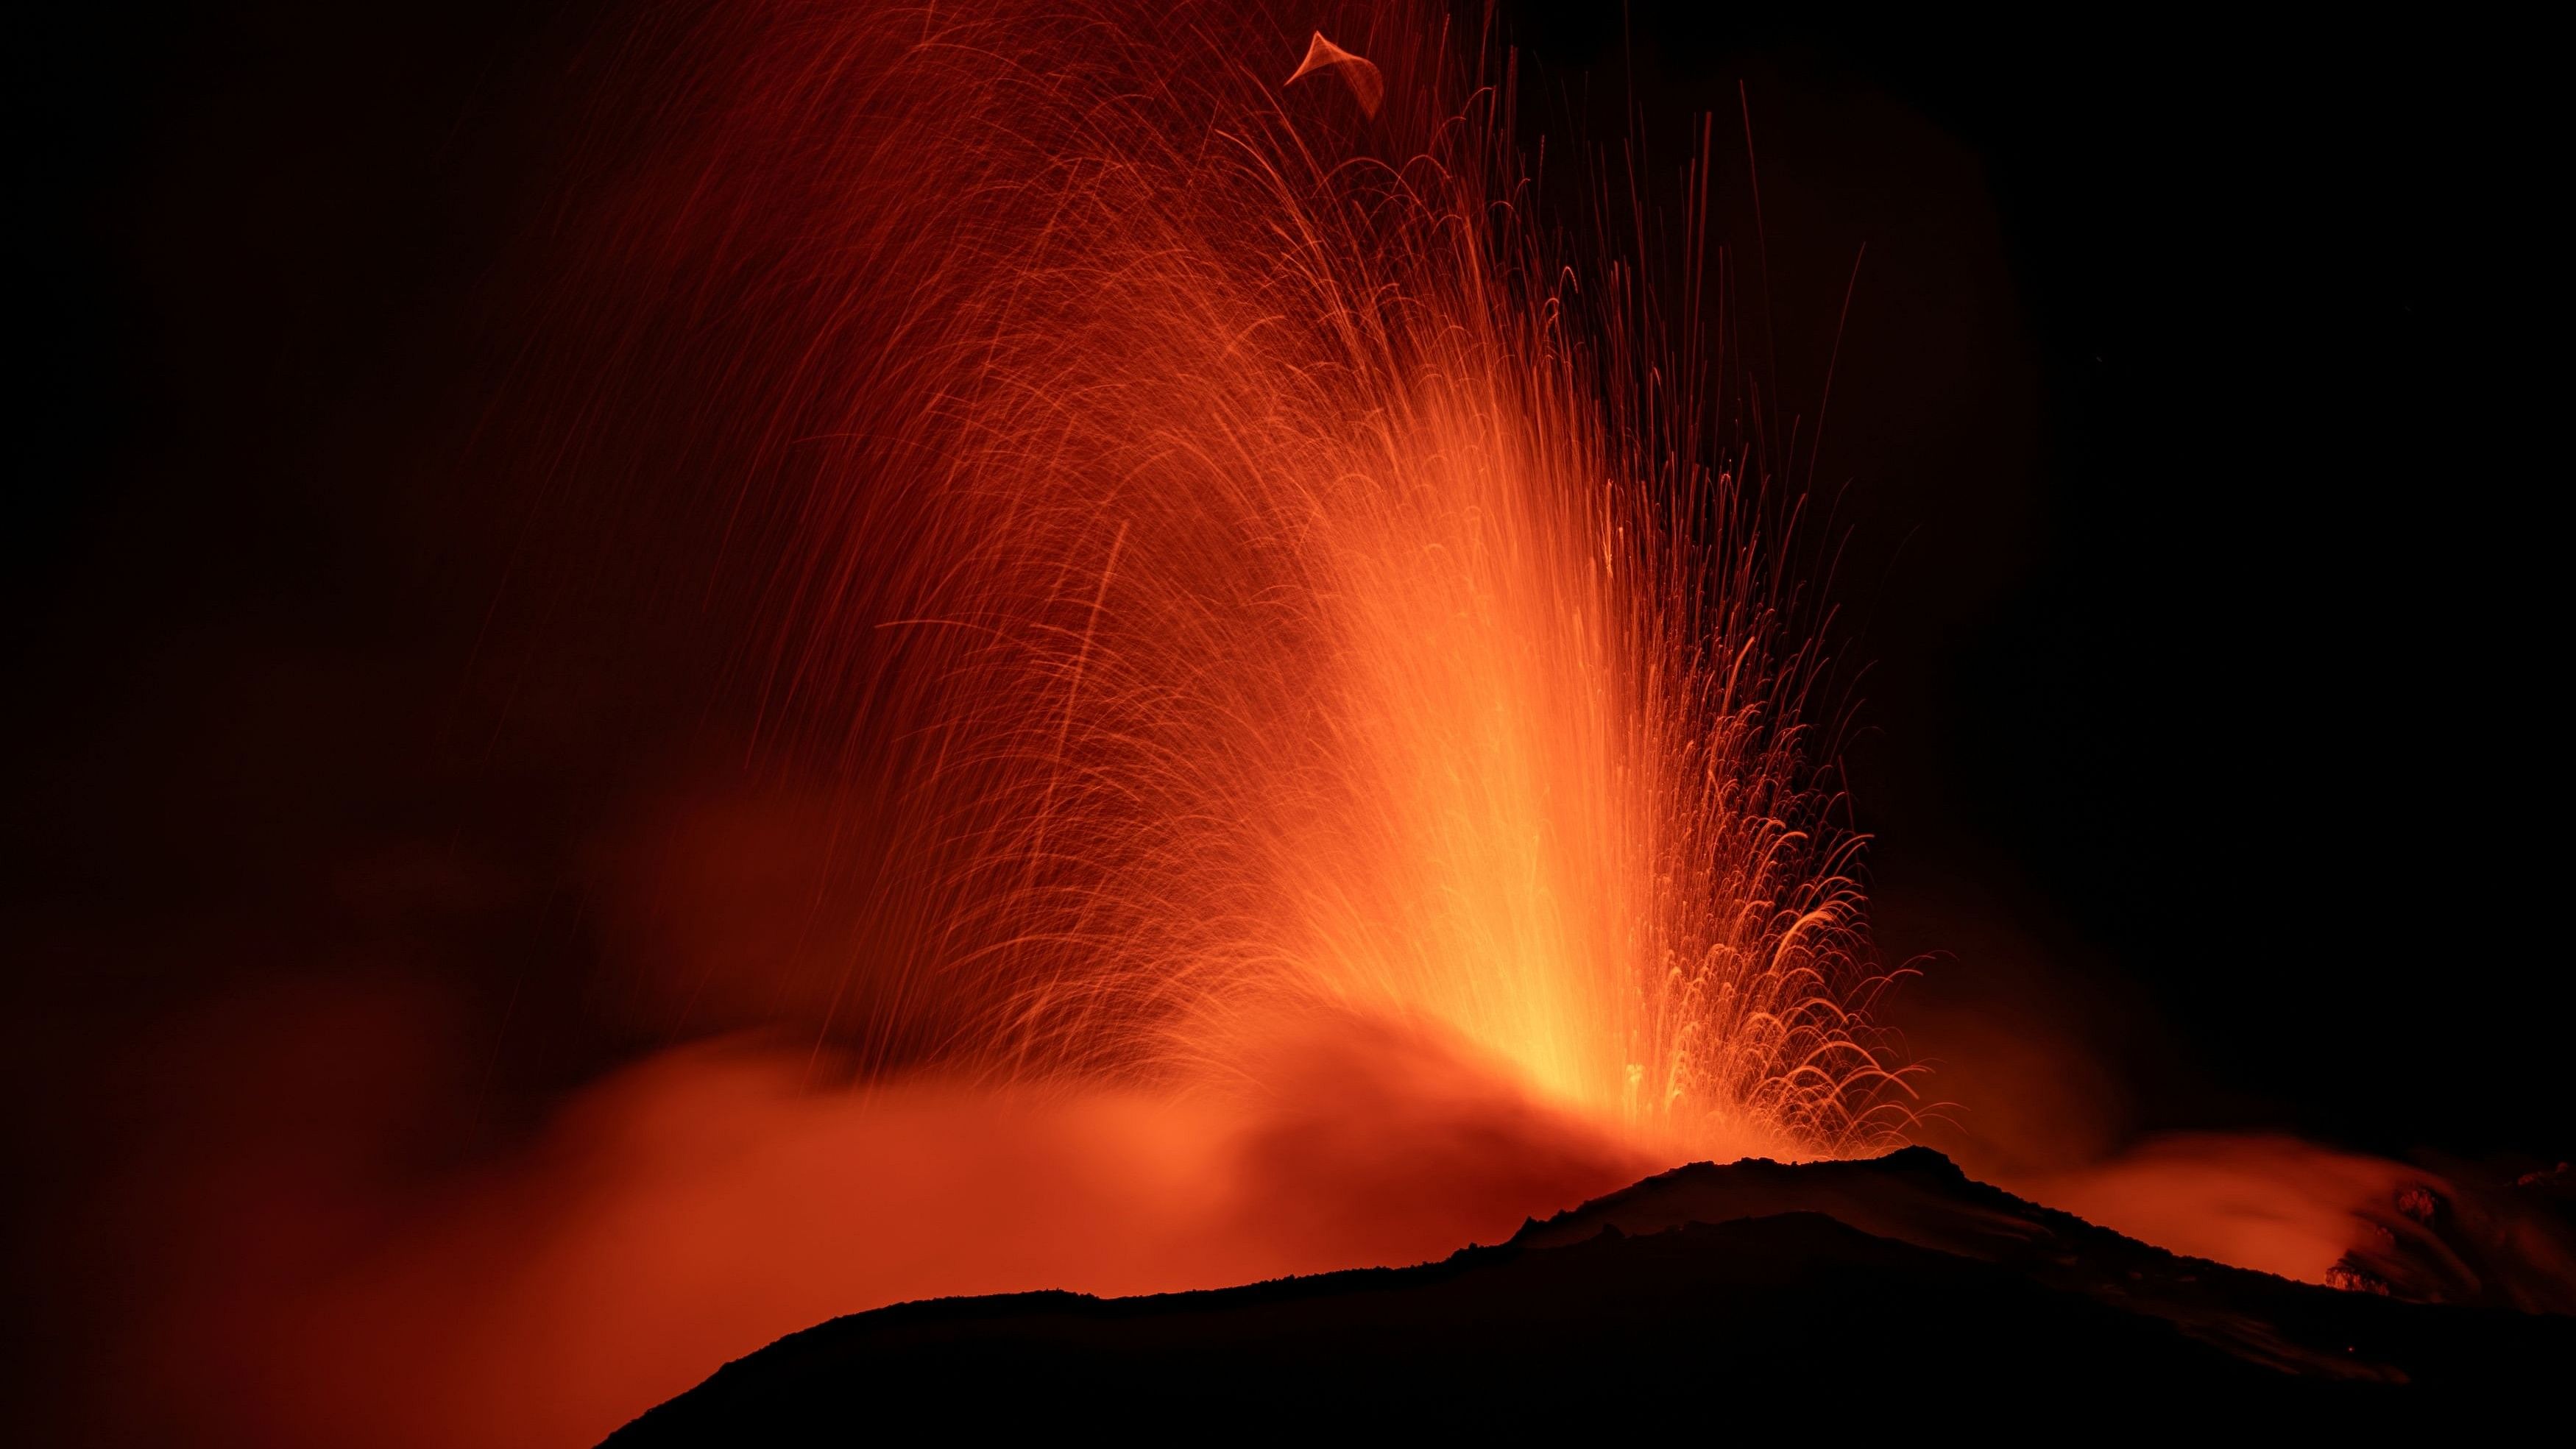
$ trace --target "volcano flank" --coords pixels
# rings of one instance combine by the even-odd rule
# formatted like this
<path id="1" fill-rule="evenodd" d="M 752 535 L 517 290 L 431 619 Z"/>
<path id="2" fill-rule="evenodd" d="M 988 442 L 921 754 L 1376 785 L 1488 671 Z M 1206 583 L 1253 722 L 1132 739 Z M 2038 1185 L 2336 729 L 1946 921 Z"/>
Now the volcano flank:
<path id="1" fill-rule="evenodd" d="M 1868 1162 L 1686 1166 L 1431 1265 L 1333 1273 L 1221 1290 L 1109 1299 L 1055 1291 L 917 1302 L 831 1320 L 734 1363 L 610 1437 L 615 1447 L 836 1439 L 904 1415 L 1105 1426 L 1162 1423 L 1244 1427 L 1373 1423 L 1706 1422 L 1711 1390 L 1765 1415 L 1918 1397 L 2024 1408 L 2082 1402 L 2132 1417 L 2194 1416 L 2217 1404 L 2251 1404 L 2339 1422 L 2521 1408 L 2576 1356 L 2576 1318 L 2404 1301 L 2314 1286 L 2169 1253 L 1969 1179 L 1938 1152 L 1912 1147 Z"/>

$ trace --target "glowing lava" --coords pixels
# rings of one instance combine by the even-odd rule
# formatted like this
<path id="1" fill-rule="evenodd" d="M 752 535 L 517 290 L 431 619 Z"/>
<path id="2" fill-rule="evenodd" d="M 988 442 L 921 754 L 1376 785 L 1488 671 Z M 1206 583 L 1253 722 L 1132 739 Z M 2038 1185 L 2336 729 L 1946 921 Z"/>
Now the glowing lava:
<path id="1" fill-rule="evenodd" d="M 1904 1115 L 1855 1012 L 1873 989 L 1850 831 L 1834 815 L 1832 741 L 1802 716 L 1823 669 L 1762 464 L 1708 421 L 1721 368 L 1666 364 L 1621 267 L 1580 280 L 1536 240 L 1506 139 L 1507 91 L 1442 56 L 1437 19 L 1388 8 L 1325 26 L 1293 80 L 1330 69 L 1349 85 L 1279 84 L 1295 32 L 1190 9 L 1147 25 L 1088 11 L 875 12 L 784 6 L 728 11 L 691 36 L 672 184 L 639 192 L 606 221 L 620 286 L 667 278 L 571 338 L 610 362 L 621 414 L 655 413 L 722 476 L 734 569 L 758 572 L 763 748 L 839 781 L 849 864 L 901 923 L 847 965 L 822 1037 L 861 1042 L 862 1074 L 924 1060 L 989 1081 L 1223 1089 L 1271 1044 L 1350 1018 L 1454 1040 L 1568 1109 L 1694 1155 L 1833 1153 L 1885 1144 Z"/>

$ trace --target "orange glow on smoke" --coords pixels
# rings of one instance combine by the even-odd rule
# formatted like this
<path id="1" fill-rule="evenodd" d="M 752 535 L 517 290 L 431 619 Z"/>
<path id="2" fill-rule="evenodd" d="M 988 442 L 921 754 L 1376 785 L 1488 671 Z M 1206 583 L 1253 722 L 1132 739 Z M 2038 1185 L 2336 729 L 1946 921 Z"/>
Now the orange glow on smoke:
<path id="1" fill-rule="evenodd" d="M 1361 1027 L 1286 1044 L 1255 1065 L 1265 1084 L 1229 1098 L 1194 1101 L 1107 1087 L 1047 1094 L 919 1079 L 851 1097 L 803 1090 L 801 1061 L 713 1048 L 671 1053 L 591 1088 L 508 1168 L 423 1201 L 373 1200 L 354 1182 L 234 1197 L 220 1180 L 159 1184 L 207 1239 L 182 1251 L 196 1262 L 243 1267 L 195 1276 L 152 1345 L 173 1421 L 264 1444 L 565 1445 L 593 1442 L 629 1417 L 782 1335 L 844 1313 L 909 1299 L 1054 1287 L 1108 1294 L 1171 1291 L 1363 1264 L 1423 1261 L 1512 1233 L 1527 1210 L 1610 1192 L 1657 1166 L 1438 1044 Z M 316 1243 L 316 1224 L 388 1217 L 376 1246 L 339 1259 Z"/>
<path id="2" fill-rule="evenodd" d="M 2334 1151 L 2286 1137 L 2185 1134 L 2148 1142 L 2127 1154 L 2082 1170 L 2008 1184 L 2020 1193 L 2168 1250 L 2319 1284 L 2346 1254 L 2365 1243 L 2365 1213 L 2388 1213 L 2402 1185 L 2426 1176 L 2382 1159 Z"/>

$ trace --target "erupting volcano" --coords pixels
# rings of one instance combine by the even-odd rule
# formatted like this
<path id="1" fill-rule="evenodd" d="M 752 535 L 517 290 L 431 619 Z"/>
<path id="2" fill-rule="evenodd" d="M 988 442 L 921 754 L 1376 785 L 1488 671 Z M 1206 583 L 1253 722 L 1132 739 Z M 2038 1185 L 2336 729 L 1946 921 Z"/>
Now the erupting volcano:
<path id="1" fill-rule="evenodd" d="M 145 1411 L 279 1443 L 592 1441 L 786 1332 L 916 1299 L 1041 1291 L 1191 1295 L 1130 1308 L 1040 1297 L 880 1313 L 785 1343 L 635 1426 L 645 1440 L 839 1421 L 842 1384 L 917 1395 L 980 1342 L 1051 1383 L 1078 1360 L 1145 1374 L 1208 1332 L 1233 1345 L 1208 1383 L 1268 1396 L 1277 1364 L 1338 1384 L 1329 1342 L 1436 1326 L 1450 1372 L 1491 1375 L 1533 1333 L 1600 1370 L 1642 1344 L 1744 1358 L 1754 1315 L 1837 1334 L 1814 1284 L 1856 1282 L 1891 1314 L 1974 1303 L 1978 1333 L 2080 1366 L 2096 1350 L 2187 1383 L 2494 1384 L 2430 1319 L 2171 1256 L 1970 1182 L 1908 1142 L 1955 1110 L 1882 1013 L 1908 975 L 1873 944 L 1846 752 L 1860 705 L 1835 601 L 1838 527 L 1819 469 L 1850 285 L 1815 378 L 1781 377 L 1764 234 L 1720 236 L 1712 190 L 1761 206 L 1755 107 L 1699 120 L 1671 207 L 1636 138 L 1525 148 L 1519 62 L 1493 16 L 1409 3 L 1288 7 L 1023 0 L 961 6 L 769 0 L 647 7 L 584 41 L 562 80 L 534 218 L 476 287 L 492 330 L 453 484 L 423 489 L 473 628 L 446 663 L 438 745 L 496 773 L 517 738 L 596 738 L 608 716 L 669 722 L 582 797 L 573 929 L 593 940 L 590 1064 L 516 1149 L 402 1189 L 360 1149 L 210 1156 L 194 1248 L 124 1335 L 156 1369 Z M 2240 1141 L 2013 1183 L 2180 1249 L 2383 1295 L 2565 1312 L 2576 1239 L 2506 1198 L 2372 1159 Z M 441 1096 L 429 998 L 363 994 L 239 1008 L 196 1078 L 237 1087 L 264 1125 L 315 1042 L 370 1062 L 387 1120 Z M 415 859 L 350 875 L 389 900 L 487 889 Z M 485 1110 L 529 979 L 522 967 L 473 1049 Z M 2502 1316 L 2478 1322 L 2496 1364 L 2547 1346 Z M 1202 1294 L 1267 1279 L 1384 1267 L 1408 1273 Z M 1922 1355 L 1927 1381 L 1980 1357 Z"/>

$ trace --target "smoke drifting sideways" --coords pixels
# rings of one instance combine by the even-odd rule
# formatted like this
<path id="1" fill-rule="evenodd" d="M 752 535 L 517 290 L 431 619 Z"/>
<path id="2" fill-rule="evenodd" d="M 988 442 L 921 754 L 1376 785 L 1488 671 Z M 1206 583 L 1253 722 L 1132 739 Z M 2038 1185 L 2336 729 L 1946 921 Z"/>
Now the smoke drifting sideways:
<path id="1" fill-rule="evenodd" d="M 495 1054 L 463 1005 L 522 996 L 445 988 L 435 961 L 252 991 L 130 1051 L 175 1092 L 91 1228 L 120 1257 L 109 1341 L 149 1380 L 111 1393 L 137 1432 L 271 1443 L 587 1441 L 739 1353 L 825 1317 L 913 1297 L 1047 1287 L 1133 1293 L 1436 1256 L 1687 1158 L 1861 1153 L 1900 1142 L 1925 1105 L 1869 1015 L 1879 990 L 1837 776 L 1825 608 L 1802 584 L 1795 494 L 1728 412 L 1743 374 L 1609 255 L 1578 266 L 1538 245 L 1507 143 L 1511 76 L 1486 43 L 1405 7 L 1327 7 L 1296 22 L 1104 5 L 922 8 L 780 3 L 648 10 L 590 53 L 557 198 L 529 245 L 461 479 L 412 501 L 428 528 L 488 552 L 460 704 L 418 691 L 503 754 L 543 737 L 564 774 L 602 737 L 625 747 L 572 814 L 588 1061 L 542 1129 L 499 1162 L 425 1169 L 398 1145 L 487 1101 Z M 2319 1279 L 2344 1249 L 2345 1195 L 2385 1191 L 2375 1168 L 2297 1178 L 2298 1232 L 2211 1235 L 2209 1213 L 2115 1175 L 2055 1183 L 2116 1227 Z M 411 900 L 512 890 L 507 853 L 465 869 L 434 852 L 350 867 L 345 888 Z M 625 716 L 687 719 L 677 745 Z"/>
<path id="2" fill-rule="evenodd" d="M 1105 1294 L 1165 1291 L 1367 1264 L 1423 1261 L 1510 1234 L 1526 1211 L 1601 1194 L 1652 1170 L 1660 1160 L 1520 1091 L 1505 1075 L 1447 1045 L 1364 1025 L 1277 1046 L 1233 1095 L 1192 1098 L 1108 1087 L 1034 1092 L 917 1075 L 856 1092 L 815 1092 L 802 1057 L 720 1042 L 662 1053 L 593 1084 L 509 1160 L 420 1183 L 369 1176 L 366 1166 L 442 1093 L 431 1080 L 448 1054 L 421 1039 L 419 1000 L 348 993 L 266 1006 L 195 1066 L 220 1074 L 226 1105 L 190 1119 L 204 1151 L 164 1155 L 123 1236 L 152 1311 L 123 1347 L 143 1369 L 104 1421 L 188 1443 L 582 1444 L 779 1335 L 861 1308 L 921 1298 L 1054 1287 Z M 337 1100 L 343 1131 L 316 1130 L 315 1101 Z M 270 1112 L 304 1124 L 280 1133 Z"/>

